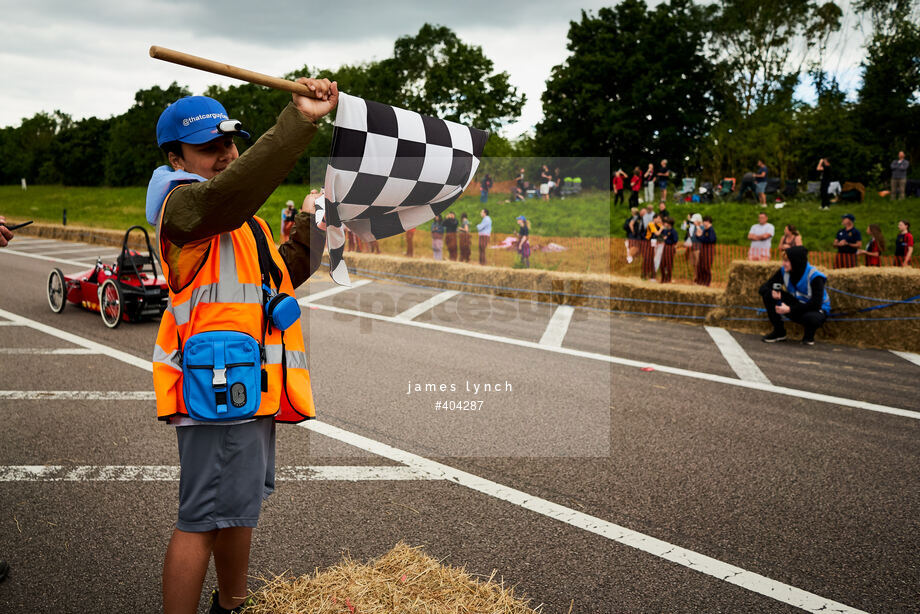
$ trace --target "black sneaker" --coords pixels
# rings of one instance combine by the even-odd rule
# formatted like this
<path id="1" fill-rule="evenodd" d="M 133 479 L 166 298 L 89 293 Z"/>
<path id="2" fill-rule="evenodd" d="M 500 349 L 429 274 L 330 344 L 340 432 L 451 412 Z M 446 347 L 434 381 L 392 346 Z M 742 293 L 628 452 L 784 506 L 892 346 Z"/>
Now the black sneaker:
<path id="1" fill-rule="evenodd" d="M 768 343 L 778 342 L 783 341 L 787 339 L 787 334 L 783 331 L 778 331 L 774 330 L 769 334 L 762 337 L 762 341 Z"/>
<path id="2" fill-rule="evenodd" d="M 210 600 L 210 606 L 208 614 L 237 614 L 243 612 L 246 608 L 252 604 L 249 598 L 246 599 L 243 604 L 232 609 L 226 609 L 219 605 L 218 590 L 215 588 L 212 592 Z"/>
<path id="3" fill-rule="evenodd" d="M 803 338 L 801 343 L 804 345 L 813 346 L 815 345 L 815 340 L 812 338 Z"/>

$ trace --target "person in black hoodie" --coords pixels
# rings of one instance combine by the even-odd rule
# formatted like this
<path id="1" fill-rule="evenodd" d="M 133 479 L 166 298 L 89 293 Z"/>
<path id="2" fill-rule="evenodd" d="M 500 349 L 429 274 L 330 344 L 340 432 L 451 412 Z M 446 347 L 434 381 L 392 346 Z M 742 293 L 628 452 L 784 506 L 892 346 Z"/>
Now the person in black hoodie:
<path id="1" fill-rule="evenodd" d="M 769 319 L 773 327 L 773 331 L 761 339 L 766 343 L 783 341 L 787 338 L 782 315 L 804 327 L 802 343 L 809 345 L 814 345 L 815 332 L 825 323 L 830 312 L 830 302 L 826 287 L 826 276 L 807 261 L 808 250 L 802 246 L 792 246 L 785 251 L 782 266 L 759 290 Z"/>

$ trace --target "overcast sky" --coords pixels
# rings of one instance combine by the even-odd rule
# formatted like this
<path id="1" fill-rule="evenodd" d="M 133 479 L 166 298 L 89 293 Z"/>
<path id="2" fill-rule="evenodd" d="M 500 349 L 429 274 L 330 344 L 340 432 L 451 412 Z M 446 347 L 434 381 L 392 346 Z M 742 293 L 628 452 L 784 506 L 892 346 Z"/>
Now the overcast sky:
<path id="1" fill-rule="evenodd" d="M 540 97 L 553 66 L 565 61 L 568 22 L 579 19 L 581 9 L 594 10 L 612 1 L 581 0 L 577 3 L 554 0 L 471 0 L 444 2 L 433 0 L 392 0 L 385 2 L 342 0 L 318 2 L 311 0 L 226 0 L 208 3 L 189 0 L 0 0 L 0 126 L 15 125 L 39 111 L 60 110 L 78 119 L 90 116 L 107 117 L 123 113 L 132 105 L 135 91 L 176 81 L 199 95 L 210 83 L 228 85 L 240 82 L 148 58 L 149 45 L 161 45 L 272 75 L 280 75 L 306 64 L 322 68 L 389 57 L 396 37 L 416 33 L 424 22 L 447 25 L 469 44 L 480 45 L 499 71 L 508 71 L 512 84 L 528 96 L 520 121 L 504 131 L 512 137 L 532 128 L 542 117 Z M 857 82 L 861 40 L 851 37 L 838 43 L 830 69 L 838 71 L 845 86 L 852 89 Z"/>

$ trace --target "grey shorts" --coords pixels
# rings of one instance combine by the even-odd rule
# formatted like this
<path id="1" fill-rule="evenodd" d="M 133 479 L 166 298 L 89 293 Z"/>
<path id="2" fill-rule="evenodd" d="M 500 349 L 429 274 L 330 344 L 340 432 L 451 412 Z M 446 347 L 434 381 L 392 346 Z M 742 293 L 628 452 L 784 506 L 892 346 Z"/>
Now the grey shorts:
<path id="1" fill-rule="evenodd" d="M 275 471 L 275 424 L 272 418 L 264 418 L 240 424 L 228 425 L 200 425 L 176 427 L 181 468 L 177 528 L 187 532 L 203 532 L 231 527 L 257 527 L 262 500 L 268 497 L 274 489 Z"/>
<path id="2" fill-rule="evenodd" d="M 767 182 L 763 181 L 759 182 L 755 182 L 755 190 L 756 194 L 764 194 L 767 186 Z"/>

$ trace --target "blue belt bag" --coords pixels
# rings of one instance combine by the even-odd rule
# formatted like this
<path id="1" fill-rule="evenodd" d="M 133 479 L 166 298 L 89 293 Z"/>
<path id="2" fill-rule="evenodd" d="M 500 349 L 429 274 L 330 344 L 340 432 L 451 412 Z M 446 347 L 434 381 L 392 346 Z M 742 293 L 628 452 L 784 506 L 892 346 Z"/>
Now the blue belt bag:
<path id="1" fill-rule="evenodd" d="M 257 412 L 261 401 L 261 355 L 259 342 L 248 334 L 232 331 L 210 331 L 193 335 L 185 343 L 182 357 L 183 393 L 186 410 L 191 418 L 203 421 L 223 421 L 250 418 Z"/>

